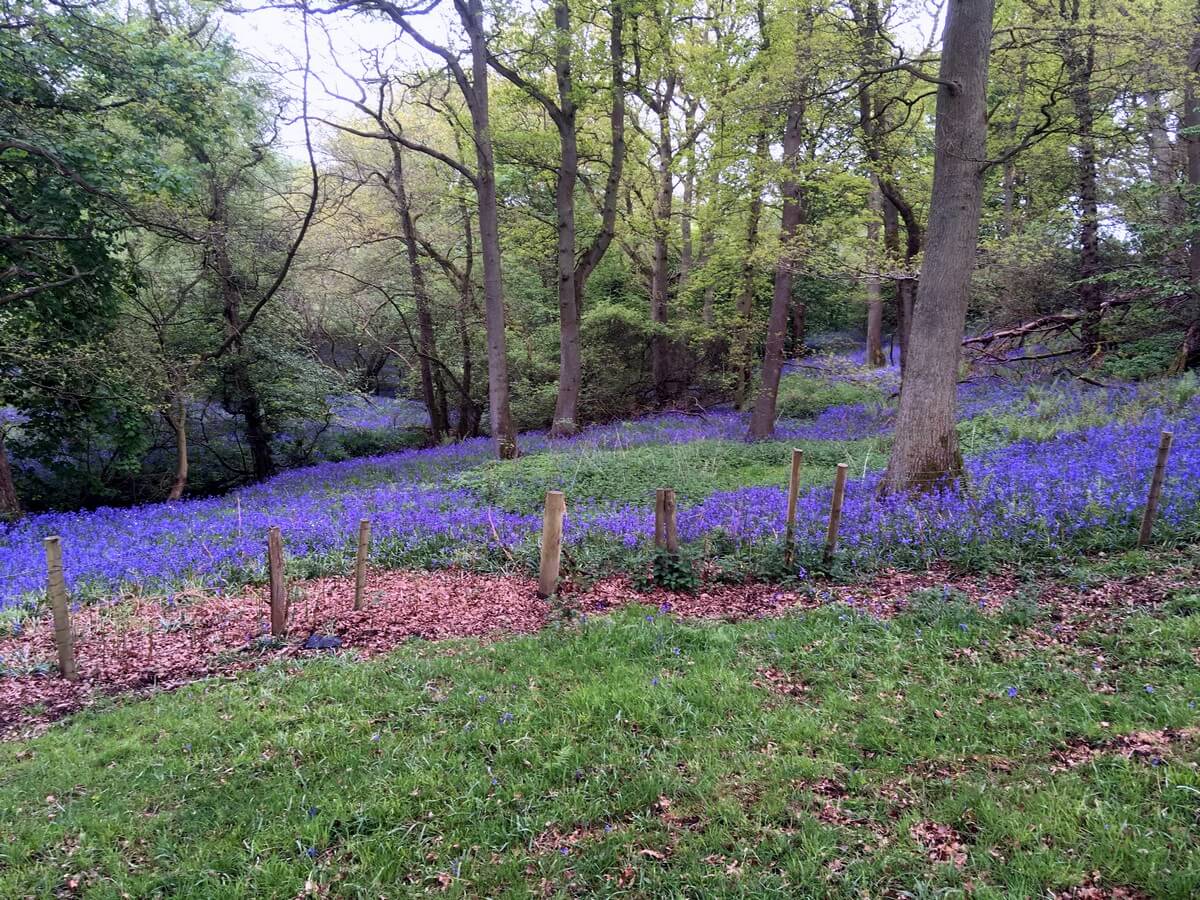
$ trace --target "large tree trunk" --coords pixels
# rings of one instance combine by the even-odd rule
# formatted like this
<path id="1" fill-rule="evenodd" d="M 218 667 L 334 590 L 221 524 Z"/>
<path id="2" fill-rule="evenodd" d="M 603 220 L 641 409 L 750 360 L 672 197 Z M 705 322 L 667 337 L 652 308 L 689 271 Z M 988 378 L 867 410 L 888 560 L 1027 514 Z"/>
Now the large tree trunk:
<path id="1" fill-rule="evenodd" d="M 789 175 L 781 185 L 783 204 L 781 215 L 780 252 L 774 276 L 774 286 L 762 367 L 761 384 L 753 409 L 750 422 L 750 439 L 759 440 L 770 437 L 774 431 L 778 390 L 784 361 L 789 312 L 792 302 L 793 274 L 796 262 L 798 232 L 804 218 L 803 190 L 795 171 L 803 136 L 805 102 L 796 99 L 789 106 L 783 141 L 783 159 Z"/>
<path id="2" fill-rule="evenodd" d="M 514 458 L 518 452 L 517 435 L 510 408 L 506 333 L 506 314 L 503 289 L 498 205 L 494 158 L 490 129 L 487 52 L 482 0 L 466 0 L 462 21 L 470 39 L 472 67 L 471 115 L 477 162 L 476 187 L 483 274 L 489 385 L 489 412 L 491 433 L 499 459 Z"/>
<path id="3" fill-rule="evenodd" d="M 0 426 L 0 521 L 14 521 L 22 516 L 22 511 L 12 474 L 6 446 L 6 436 L 5 429 Z"/>
<path id="4" fill-rule="evenodd" d="M 1188 272 L 1190 287 L 1189 307 L 1190 319 L 1175 366 L 1178 371 L 1200 369 L 1200 83 L 1200 2 L 1195 11 L 1196 32 L 1188 58 L 1187 72 L 1184 82 L 1184 105 L 1181 136 L 1186 152 L 1187 195 L 1185 199 L 1189 212 L 1188 219 L 1192 226 L 1188 241 Z"/>
<path id="5" fill-rule="evenodd" d="M 434 364 L 436 341 L 430 299 L 420 261 L 418 241 L 407 192 L 401 145 L 395 141 L 389 141 L 393 160 L 392 191 L 401 225 L 401 234 L 405 249 L 417 316 L 418 332 L 417 340 L 418 366 L 423 402 L 429 414 L 433 442 L 438 443 L 449 428 L 437 400 L 435 389 Z"/>
<path id="6" fill-rule="evenodd" d="M 875 368 L 885 366 L 885 360 L 882 347 L 883 309 L 880 274 L 881 255 L 879 251 L 880 216 L 882 209 L 882 199 L 876 178 L 872 178 L 869 206 L 869 217 L 867 225 L 867 256 L 869 269 L 866 282 L 867 304 L 867 324 L 865 361 L 868 366 Z"/>
<path id="7" fill-rule="evenodd" d="M 581 386 L 580 309 L 575 285 L 576 251 L 575 191 L 578 177 L 578 150 L 576 128 L 576 110 L 571 65 L 570 11 L 566 0 L 555 0 L 556 51 L 555 68 L 559 104 L 554 115 L 560 141 L 560 163 L 556 176 L 557 287 L 560 321 L 560 367 L 555 411 L 551 432 L 553 436 L 566 436 L 574 433 L 577 427 L 579 394 Z"/>
<path id="8" fill-rule="evenodd" d="M 927 250 L 923 261 L 905 374 L 903 379 L 893 447 L 881 488 L 886 493 L 928 489 L 960 478 L 963 467 L 955 426 L 956 379 L 981 216 L 983 162 L 986 158 L 986 92 L 994 0 L 948 0 L 936 109 L 934 169 Z"/>

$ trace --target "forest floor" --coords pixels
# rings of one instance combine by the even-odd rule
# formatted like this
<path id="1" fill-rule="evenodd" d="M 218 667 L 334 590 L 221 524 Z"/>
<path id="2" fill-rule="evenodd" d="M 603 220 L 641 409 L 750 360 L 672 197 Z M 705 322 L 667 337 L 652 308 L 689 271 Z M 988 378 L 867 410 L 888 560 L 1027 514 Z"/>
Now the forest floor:
<path id="1" fill-rule="evenodd" d="M 1192 377 L 1108 388 L 987 378 L 960 388 L 960 435 L 969 464 L 968 492 L 886 499 L 874 489 L 891 435 L 890 374 L 847 368 L 788 377 L 777 441 L 746 444 L 744 415 L 726 410 L 592 426 L 571 440 L 526 433 L 521 459 L 496 463 L 483 440 L 297 469 L 224 498 L 33 516 L 0 532 L 0 897 L 602 896 L 1193 897 L 1200 885 L 1200 384 Z M 62 535 L 80 677 L 75 683 L 56 678 L 53 629 L 44 604 L 43 538 Z M 552 601 L 537 599 L 534 580 L 541 501 L 548 487 L 567 492 L 566 582 Z M 262 539 L 270 526 L 283 527 L 291 612 L 286 636 L 269 635 Z M 1132 550 L 1161 430 L 1176 435 L 1150 551 Z M 667 566 L 650 549 L 654 489 L 676 488 L 684 555 Z M 784 490 L 793 446 L 805 453 L 793 564 L 784 563 Z M 821 560 L 835 464 L 851 469 L 836 559 Z M 373 522 L 365 608 L 353 610 L 352 562 L 359 519 Z"/>
<path id="2" fill-rule="evenodd" d="M 455 572 L 372 572 L 367 608 L 352 610 L 353 582 L 329 577 L 295 586 L 288 639 L 263 637 L 266 606 L 262 589 L 85 607 L 76 616 L 82 681 L 69 685 L 35 666 L 0 680 L 0 810 L 0 896 L 391 896 L 430 892 L 465 895 L 943 896 L 1186 897 L 1200 892 L 1200 743 L 1195 706 L 1200 697 L 1200 546 L 1075 559 L 1052 571 L 877 573 L 854 583 L 709 586 L 693 594 L 636 590 L 626 578 L 605 579 L 544 602 L 528 579 Z M 53 644 L 49 626 L 40 618 L 0 643 L 6 665 L 46 658 Z M 334 651 L 302 649 L 313 634 L 341 640 Z"/>

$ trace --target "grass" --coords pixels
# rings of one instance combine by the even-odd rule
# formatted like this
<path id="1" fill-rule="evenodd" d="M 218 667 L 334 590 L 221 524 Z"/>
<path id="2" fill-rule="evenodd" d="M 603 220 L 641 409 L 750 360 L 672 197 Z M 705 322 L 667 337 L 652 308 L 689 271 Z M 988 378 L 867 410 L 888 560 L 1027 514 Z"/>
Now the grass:
<path id="1" fill-rule="evenodd" d="M 1194 896 L 1200 887 L 1194 828 L 1200 809 L 1200 745 L 1182 740 L 1157 764 L 1107 753 L 1075 768 L 1056 770 L 1054 753 L 1070 741 L 1193 724 L 1200 676 L 1190 652 L 1200 641 L 1200 618 L 1186 602 L 1163 611 L 1097 618 L 1088 648 L 1034 640 L 1026 618 L 987 618 L 956 601 L 923 596 L 907 614 L 884 623 L 835 606 L 807 615 L 740 624 L 685 624 L 652 609 L 633 609 L 492 645 L 415 643 L 371 662 L 335 657 L 270 667 L 233 682 L 218 681 L 85 713 L 33 741 L 0 745 L 0 894 L 48 896 L 76 885 L 90 896 L 295 897 L 310 885 L 340 897 L 444 891 L 451 896 L 601 895 L 646 896 L 878 896 L 900 888 L 915 896 L 1025 897 L 1080 883 L 1096 870 L 1106 885 L 1130 885 L 1164 897 Z M 939 852 L 920 840 L 934 822 L 961 844 L 962 866 L 930 860 Z"/>
<path id="2" fill-rule="evenodd" d="M 787 485 L 792 444 L 774 441 L 755 443 L 721 440 L 703 440 L 682 444 L 650 445 L 627 449 L 589 449 L 532 454 L 513 461 L 489 461 L 458 476 L 455 483 L 473 490 L 483 499 L 513 513 L 540 509 L 546 489 L 561 489 L 570 497 L 593 503 L 652 504 L 655 488 L 672 486 L 681 501 L 696 502 L 716 492 L 756 485 Z M 844 461 L 857 473 L 865 467 L 878 468 L 886 462 L 886 447 L 882 438 L 853 441 L 804 441 L 797 445 L 806 452 L 802 480 L 805 487 L 832 482 L 836 464 Z"/>
<path id="3" fill-rule="evenodd" d="M 790 419 L 803 419 L 813 417 L 834 406 L 859 404 L 883 404 L 887 398 L 885 392 L 875 385 L 833 380 L 797 375 L 789 375 L 781 379 L 777 402 L 777 416 Z"/>

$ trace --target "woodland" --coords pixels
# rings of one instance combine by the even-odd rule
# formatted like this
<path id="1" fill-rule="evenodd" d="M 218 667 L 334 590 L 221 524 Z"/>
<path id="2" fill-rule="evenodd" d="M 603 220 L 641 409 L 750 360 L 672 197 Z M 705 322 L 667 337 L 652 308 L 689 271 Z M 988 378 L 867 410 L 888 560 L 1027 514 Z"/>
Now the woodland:
<path id="1" fill-rule="evenodd" d="M 963 26 L 964 49 L 946 55 L 939 42 L 949 9 L 872 1 L 778 7 L 763 3 L 432 6 L 366 2 L 269 10 L 303 22 L 295 59 L 264 62 L 240 50 L 221 23 L 255 12 L 195 4 L 5 4 L 3 36 L 3 219 L 0 500 L 4 513 L 180 499 L 263 480 L 287 466 L 489 434 L 501 459 L 520 453 L 520 431 L 548 429 L 555 436 L 662 408 L 702 410 L 725 402 L 749 413 L 748 438 L 772 436 L 782 367 L 809 348 L 858 346 L 869 366 L 912 364 L 911 403 L 902 399 L 887 489 L 904 490 L 961 470 L 950 435 L 960 358 L 1053 357 L 1061 374 L 1103 382 L 1189 370 L 1200 362 L 1200 252 L 1194 233 L 1200 138 L 1192 134 L 1195 12 L 1188 4 L 1003 2 Z M 328 435 L 348 401 L 380 395 L 417 401 L 428 420 L 386 439 Z M 360 24 L 348 37 L 330 32 L 347 19 Z"/>
<path id="2" fill-rule="evenodd" d="M 1147 898 L 1200 896 L 1200 154 L 1200 4 L 1177 0 L 0 0 L 0 897 L 309 897 L 450 896 Z"/>

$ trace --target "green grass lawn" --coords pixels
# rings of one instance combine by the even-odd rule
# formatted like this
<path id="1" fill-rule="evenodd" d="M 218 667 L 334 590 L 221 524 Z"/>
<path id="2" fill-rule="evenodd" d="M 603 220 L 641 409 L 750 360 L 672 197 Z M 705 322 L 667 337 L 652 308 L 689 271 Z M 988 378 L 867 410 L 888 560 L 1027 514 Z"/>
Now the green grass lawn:
<path id="1" fill-rule="evenodd" d="M 876 438 L 855 441 L 746 442 L 718 440 L 702 440 L 678 444 L 650 445 L 627 449 L 589 449 L 530 454 L 513 461 L 489 461 L 456 477 L 456 483 L 471 489 L 488 502 L 512 512 L 526 512 L 540 507 L 547 489 L 558 489 L 589 503 L 652 504 L 656 487 L 673 487 L 682 502 L 697 502 L 714 493 L 755 485 L 787 486 L 792 448 L 797 445 L 806 455 L 801 481 L 804 487 L 832 482 L 837 464 L 845 461 L 855 473 L 887 463 L 887 440 Z"/>
<path id="2" fill-rule="evenodd" d="M 987 619 L 968 606 L 926 598 L 907 614 L 883 623 L 844 608 L 742 624 L 684 624 L 653 609 L 634 609 L 491 645 L 414 643 L 372 662 L 326 657 L 86 712 L 34 740 L 0 745 L 0 896 L 52 896 L 293 897 L 321 888 L 327 896 L 396 896 L 443 891 L 450 896 L 601 895 L 640 896 L 880 896 L 897 889 L 918 896 L 1026 897 L 1081 883 L 1095 871 L 1104 885 L 1130 885 L 1164 897 L 1191 897 L 1199 891 L 1200 743 L 1179 739 L 1152 761 L 1108 752 L 1069 768 L 1055 754 L 1074 741 L 1194 724 L 1200 677 L 1192 652 L 1200 641 L 1199 603 L 1180 601 L 1159 612 L 1100 616 L 1078 645 L 1053 643 L 1051 620 L 1027 629 L 1032 612 Z"/>

